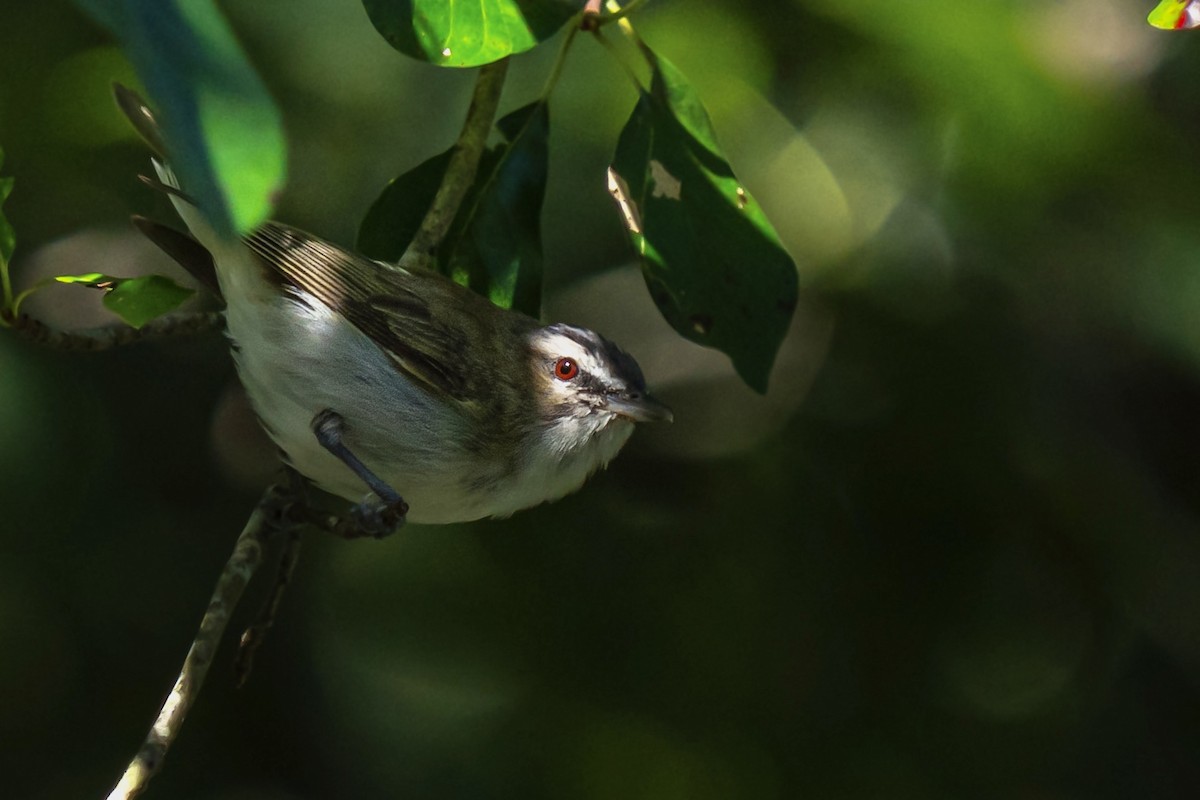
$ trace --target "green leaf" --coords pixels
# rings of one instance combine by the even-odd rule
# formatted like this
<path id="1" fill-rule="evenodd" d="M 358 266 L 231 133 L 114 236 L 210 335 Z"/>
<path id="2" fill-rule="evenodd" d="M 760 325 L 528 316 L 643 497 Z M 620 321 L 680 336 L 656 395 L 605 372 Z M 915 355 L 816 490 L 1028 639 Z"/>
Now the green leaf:
<path id="1" fill-rule="evenodd" d="M 172 166 L 189 196 L 195 199 L 218 231 L 227 236 L 253 229 L 268 216 L 285 177 L 286 160 L 285 143 L 279 112 L 211 0 L 74 0 L 117 37 L 157 107 Z"/>
<path id="2" fill-rule="evenodd" d="M 362 0 L 368 15 L 377 30 L 394 48 L 412 57 L 445 67 L 472 67 L 493 62 L 512 54 L 523 52 L 554 35 L 563 25 L 581 12 L 586 3 L 582 0 Z"/>
<path id="3" fill-rule="evenodd" d="M 545 103 L 536 102 L 510 113 L 496 123 L 505 140 L 484 153 L 475 179 L 438 254 L 439 270 L 505 308 L 512 307 L 536 317 L 540 312 L 543 265 L 540 230 L 540 217 L 548 169 L 549 112 Z M 439 186 L 451 153 L 447 152 L 428 160 L 390 183 L 369 210 L 360 228 L 356 247 L 368 257 L 396 262 L 414 235 Z"/>
<path id="4" fill-rule="evenodd" d="M 83 285 L 91 288 L 95 288 L 105 290 L 112 288 L 112 285 L 125 279 L 117 278 L 100 273 L 87 273 L 78 275 L 69 275 L 55 276 L 54 280 L 61 283 L 68 284 Z"/>
<path id="5" fill-rule="evenodd" d="M 148 322 L 175 309 L 193 294 L 193 290 L 180 286 L 170 279 L 160 275 L 149 275 L 123 281 L 106 293 L 103 299 L 103 304 L 134 328 L 140 328 Z"/>
<path id="6" fill-rule="evenodd" d="M 507 141 L 486 151 L 481 161 L 478 178 L 451 229 L 449 236 L 450 247 L 443 262 L 450 275 L 504 308 L 514 308 L 536 318 L 540 315 L 543 262 L 540 222 L 548 171 L 549 111 L 546 102 L 535 102 L 505 116 L 496 124 Z"/>
<path id="7" fill-rule="evenodd" d="M 371 206 L 360 225 L 356 242 L 356 250 L 371 258 L 391 262 L 398 261 L 417 231 L 438 189 L 453 152 L 448 150 L 427 160 L 412 170 L 392 180 Z"/>
<path id="8" fill-rule="evenodd" d="M 755 390 L 765 393 L 772 364 L 788 327 L 798 299 L 798 275 L 794 264 L 762 210 L 736 178 L 721 151 L 707 114 L 695 92 L 677 68 L 642 46 L 654 72 L 651 91 L 641 97 L 621 135 L 609 177 L 610 189 L 619 204 L 634 245 L 641 256 L 643 273 L 652 298 L 667 321 L 684 337 L 727 353 L 742 379 Z"/>
<path id="9" fill-rule="evenodd" d="M 151 275 L 134 278 L 121 278 L 98 273 L 56 276 L 55 280 L 59 282 L 86 286 L 104 291 L 103 305 L 132 327 L 140 328 L 152 320 L 174 310 L 195 292 L 191 289 L 180 286 L 168 277 Z"/>

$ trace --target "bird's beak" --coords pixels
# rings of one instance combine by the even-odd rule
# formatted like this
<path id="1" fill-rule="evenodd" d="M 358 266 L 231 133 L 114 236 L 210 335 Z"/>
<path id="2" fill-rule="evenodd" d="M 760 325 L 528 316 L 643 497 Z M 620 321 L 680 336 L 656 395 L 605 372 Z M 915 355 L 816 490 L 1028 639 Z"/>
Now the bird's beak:
<path id="1" fill-rule="evenodd" d="M 607 406 L 608 410 L 637 422 L 673 422 L 673 413 L 667 406 L 645 393 L 636 394 L 617 394 L 609 395 L 607 399 Z"/>

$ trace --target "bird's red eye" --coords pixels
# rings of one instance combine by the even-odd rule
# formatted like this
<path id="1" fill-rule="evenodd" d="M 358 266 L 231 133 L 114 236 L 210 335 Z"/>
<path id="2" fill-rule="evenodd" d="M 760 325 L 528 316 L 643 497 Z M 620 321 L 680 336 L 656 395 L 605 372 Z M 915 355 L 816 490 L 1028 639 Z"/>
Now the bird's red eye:
<path id="1" fill-rule="evenodd" d="M 558 379 L 566 381 L 575 378 L 579 370 L 577 363 L 571 359 L 566 357 L 562 357 L 557 360 L 554 369 L 554 374 Z"/>

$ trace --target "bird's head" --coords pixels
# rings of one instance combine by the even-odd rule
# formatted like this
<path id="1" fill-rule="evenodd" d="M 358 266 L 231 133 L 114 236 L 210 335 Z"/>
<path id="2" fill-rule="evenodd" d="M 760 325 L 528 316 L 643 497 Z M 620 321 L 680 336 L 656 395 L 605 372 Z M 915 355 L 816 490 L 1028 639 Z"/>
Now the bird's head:
<path id="1" fill-rule="evenodd" d="M 612 342 L 588 329 L 562 324 L 553 324 L 534 331 L 531 338 L 531 366 L 540 422 L 551 436 L 556 448 L 566 452 L 586 446 L 599 437 L 609 438 L 619 436 L 620 444 L 627 438 L 634 422 L 672 421 L 672 411 L 647 393 L 643 375 L 636 361 Z"/>

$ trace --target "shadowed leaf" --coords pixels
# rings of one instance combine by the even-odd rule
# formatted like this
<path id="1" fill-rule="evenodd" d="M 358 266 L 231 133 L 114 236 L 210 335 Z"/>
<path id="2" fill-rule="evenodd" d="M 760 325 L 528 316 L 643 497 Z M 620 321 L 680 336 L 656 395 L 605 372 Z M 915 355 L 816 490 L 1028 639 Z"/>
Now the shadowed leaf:
<path id="1" fill-rule="evenodd" d="M 505 140 L 484 153 L 475 180 L 454 221 L 438 257 L 439 270 L 503 307 L 512 307 L 536 317 L 540 312 L 542 265 L 540 218 L 548 167 L 549 112 L 545 104 L 538 102 L 514 111 L 496 123 Z M 371 258 L 397 262 L 414 235 L 439 186 L 450 156 L 448 151 L 430 159 L 390 183 L 368 211 L 358 234 L 357 249 Z"/>
<path id="2" fill-rule="evenodd" d="M 465 201 L 448 238 L 451 245 L 443 266 L 455 280 L 486 296 L 501 307 L 515 308 L 536 318 L 540 314 L 543 265 L 540 221 L 548 170 L 549 114 L 547 104 L 538 102 L 519 109 L 496 122 L 507 142 L 487 151 L 480 164 L 479 177 Z"/>
<path id="3" fill-rule="evenodd" d="M 773 361 L 789 325 L 798 297 L 798 276 L 794 264 L 762 210 L 737 179 L 721 151 L 707 115 L 696 93 L 677 68 L 643 47 L 654 71 L 651 91 L 641 97 L 621 135 L 609 177 L 609 184 L 642 262 L 643 273 L 652 298 L 668 322 L 684 337 L 727 353 L 742 379 L 758 392 L 765 392 Z"/>
<path id="4" fill-rule="evenodd" d="M 398 261 L 417 231 L 436 193 L 450 160 L 453 151 L 448 150 L 423 162 L 415 168 L 392 180 L 371 206 L 360 225 L 356 241 L 356 249 L 363 254 L 377 260 L 394 262 Z"/>

